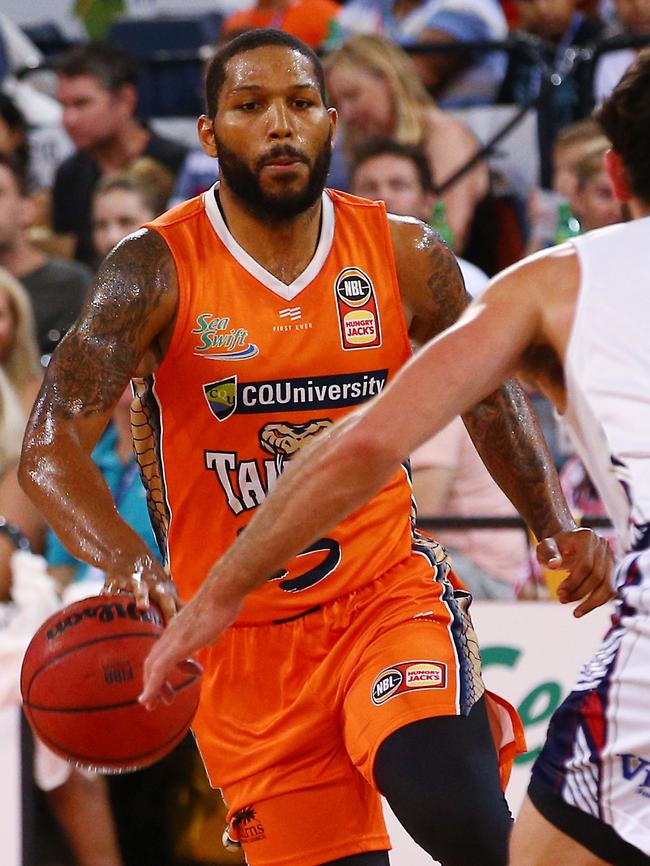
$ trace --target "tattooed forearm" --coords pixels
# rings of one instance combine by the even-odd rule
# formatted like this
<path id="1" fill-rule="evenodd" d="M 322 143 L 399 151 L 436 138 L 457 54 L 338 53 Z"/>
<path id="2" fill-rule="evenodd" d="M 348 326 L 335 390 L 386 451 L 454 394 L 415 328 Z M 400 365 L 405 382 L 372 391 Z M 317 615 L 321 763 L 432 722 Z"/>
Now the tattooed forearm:
<path id="1" fill-rule="evenodd" d="M 574 525 L 562 494 L 552 459 L 531 408 L 519 385 L 511 381 L 472 409 L 464 418 L 478 452 L 495 480 L 527 521 L 531 529 L 540 538 Z M 468 304 L 469 299 L 455 258 L 446 246 L 430 228 L 420 224 L 411 224 L 403 228 L 396 226 L 393 231 L 400 284 L 406 308 L 411 314 L 409 333 L 413 341 L 421 344 L 431 339 L 456 322 Z"/>
<path id="2" fill-rule="evenodd" d="M 137 533 L 120 517 L 111 493 L 98 466 L 89 454 L 108 422 L 139 361 L 173 324 L 177 301 L 177 281 L 171 254 L 161 237 L 151 230 L 131 235 L 112 252 L 100 270 L 79 319 L 57 349 L 46 372 L 44 383 L 27 427 L 19 471 L 20 482 L 71 554 L 107 572 L 126 576 L 141 568 L 147 572 L 156 571 L 155 559 Z"/>
<path id="3" fill-rule="evenodd" d="M 57 381 L 57 399 L 51 402 L 51 411 L 69 419 L 80 413 L 86 416 L 104 412 L 116 403 L 133 373 L 151 337 L 151 323 L 169 292 L 175 278 L 173 262 L 166 244 L 155 231 L 137 233 L 123 241 L 107 259 L 100 269 L 79 320 L 63 341 L 52 359 L 52 369 Z"/>
<path id="4" fill-rule="evenodd" d="M 538 421 L 521 387 L 514 381 L 509 381 L 502 388 L 473 408 L 463 419 L 480 456 L 495 480 L 514 504 L 538 539 L 575 526 L 563 496 L 552 458 L 540 429 Z"/>

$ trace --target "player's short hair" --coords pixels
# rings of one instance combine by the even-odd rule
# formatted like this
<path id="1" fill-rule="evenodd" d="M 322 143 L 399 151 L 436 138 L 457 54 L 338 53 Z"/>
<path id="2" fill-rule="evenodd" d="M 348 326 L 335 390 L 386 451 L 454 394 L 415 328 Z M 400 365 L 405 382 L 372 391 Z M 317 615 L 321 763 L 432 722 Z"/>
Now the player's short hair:
<path id="1" fill-rule="evenodd" d="M 325 103 L 325 81 L 323 69 L 320 60 L 312 48 L 291 34 L 279 30 L 267 28 L 259 28 L 244 32 L 219 48 L 210 62 L 206 74 L 205 86 L 207 113 L 213 119 L 217 111 L 219 96 L 226 77 L 226 66 L 228 61 L 242 53 L 263 47 L 272 46 L 284 47 L 297 51 L 309 60 L 314 70 L 321 98 Z"/>
<path id="2" fill-rule="evenodd" d="M 423 149 L 415 145 L 404 144 L 389 138 L 373 137 L 362 143 L 353 150 L 350 167 L 350 176 L 352 180 L 359 168 L 369 160 L 380 156 L 391 155 L 411 162 L 415 168 L 421 187 L 427 192 L 436 192 L 427 156 Z"/>
<path id="3" fill-rule="evenodd" d="M 645 203 L 650 203 L 650 149 L 648 145 L 648 131 L 650 127 L 650 48 L 644 48 L 628 69 L 609 97 L 597 111 L 595 116 L 609 139 L 614 150 L 621 158 L 629 180 L 632 193 Z"/>
<path id="4" fill-rule="evenodd" d="M 56 72 L 61 75 L 70 78 L 82 76 L 89 76 L 94 78 L 106 89 L 114 92 L 119 90 L 126 85 L 137 86 L 139 77 L 139 64 L 126 50 L 103 41 L 92 41 L 84 43 L 78 44 L 58 58 L 53 65 Z"/>
<path id="5" fill-rule="evenodd" d="M 21 162 L 13 155 L 0 152 L 0 167 L 6 168 L 12 176 L 21 196 L 26 196 L 28 193 L 28 184 L 25 169 Z"/>

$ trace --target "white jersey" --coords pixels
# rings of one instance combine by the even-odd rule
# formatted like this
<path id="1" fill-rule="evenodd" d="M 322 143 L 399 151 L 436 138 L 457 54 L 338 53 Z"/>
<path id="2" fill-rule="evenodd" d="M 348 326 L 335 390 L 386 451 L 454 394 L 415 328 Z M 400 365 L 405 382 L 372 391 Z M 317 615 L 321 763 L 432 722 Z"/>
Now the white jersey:
<path id="1" fill-rule="evenodd" d="M 574 320 L 565 361 L 565 374 L 568 403 L 565 418 L 577 451 L 597 488 L 625 549 L 650 547 L 650 217 L 589 232 L 571 241 L 577 251 L 580 267 L 580 284 Z"/>

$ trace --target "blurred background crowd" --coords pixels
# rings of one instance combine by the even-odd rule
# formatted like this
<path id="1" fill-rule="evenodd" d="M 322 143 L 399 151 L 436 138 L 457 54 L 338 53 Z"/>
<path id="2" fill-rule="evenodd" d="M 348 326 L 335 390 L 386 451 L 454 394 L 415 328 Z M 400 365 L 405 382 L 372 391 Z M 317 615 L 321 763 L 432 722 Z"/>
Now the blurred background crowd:
<path id="1" fill-rule="evenodd" d="M 392 213 L 415 216 L 431 224 L 457 254 L 469 293 L 479 295 L 489 277 L 528 253 L 625 218 L 601 162 L 609 144 L 589 114 L 608 95 L 640 47 L 650 41 L 650 0 L 258 0 L 205 0 L 191 4 L 142 0 L 50 0 L 26 4 L 7 2 L 0 13 L 0 601 L 11 604 L 16 549 L 41 555 L 62 599 L 67 600 L 100 588 L 102 576 L 72 559 L 17 487 L 15 469 L 26 419 L 50 355 L 77 315 L 97 264 L 122 237 L 176 203 L 206 190 L 218 179 L 219 164 L 198 150 L 194 120 L 203 110 L 202 71 L 215 46 L 252 27 L 285 29 L 314 47 L 324 59 L 329 100 L 339 111 L 341 128 L 327 185 L 384 202 Z M 190 741 L 153 770 L 108 780 L 61 768 L 38 776 L 48 843 L 35 860 L 40 866 L 154 866 L 220 862 L 218 799 L 208 792 Z M 510 504 L 490 479 L 458 419 L 412 456 L 420 521 L 448 546 L 457 572 L 481 599 L 548 598 L 553 592 L 531 556 L 531 544 Z M 129 415 L 131 396 L 126 393 L 94 455 L 125 518 L 156 548 L 131 447 Z M 575 515 L 603 520 L 603 508 L 552 411 L 539 395 L 531 394 Z"/>

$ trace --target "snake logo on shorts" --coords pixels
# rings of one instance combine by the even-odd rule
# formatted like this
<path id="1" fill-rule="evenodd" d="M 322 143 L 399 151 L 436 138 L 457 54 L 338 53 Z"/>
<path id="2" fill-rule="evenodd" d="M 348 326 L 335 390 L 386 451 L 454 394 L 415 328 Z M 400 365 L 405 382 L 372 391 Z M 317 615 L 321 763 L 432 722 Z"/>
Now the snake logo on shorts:
<path id="1" fill-rule="evenodd" d="M 374 681 L 371 688 L 371 699 L 374 706 L 379 706 L 398 695 L 421 689 L 444 689 L 447 685 L 447 664 L 439 662 L 420 660 L 399 663 L 381 671 Z"/>

